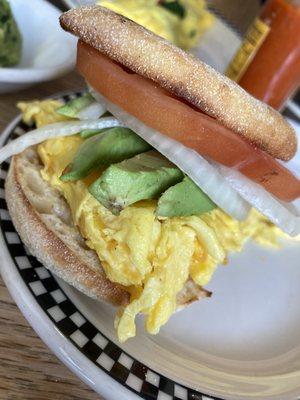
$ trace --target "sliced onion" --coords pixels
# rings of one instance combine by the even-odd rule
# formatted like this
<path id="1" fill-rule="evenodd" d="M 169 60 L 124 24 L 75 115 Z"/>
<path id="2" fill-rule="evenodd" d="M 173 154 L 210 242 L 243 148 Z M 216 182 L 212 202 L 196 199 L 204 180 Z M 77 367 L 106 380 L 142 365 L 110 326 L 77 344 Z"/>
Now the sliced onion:
<path id="1" fill-rule="evenodd" d="M 101 116 L 106 112 L 106 107 L 98 102 L 94 102 L 92 103 L 77 113 L 77 118 L 81 120 L 92 120 L 97 119 Z"/>
<path id="2" fill-rule="evenodd" d="M 114 104 L 108 101 L 97 92 L 92 91 L 93 97 L 101 103 L 105 103 L 108 110 L 126 126 L 130 128 L 176 165 L 194 181 L 217 205 L 234 218 L 241 220 L 246 218 L 250 209 L 249 205 L 226 181 L 214 166 L 213 166 L 196 152 L 186 147 L 180 143 L 163 135 L 147 126 L 137 119 L 124 111 Z"/>
<path id="3" fill-rule="evenodd" d="M 68 136 L 76 134 L 83 130 L 90 129 L 95 129 L 110 128 L 118 126 L 123 126 L 115 117 L 106 117 L 98 120 L 76 121 L 61 122 L 47 125 L 29 132 L 10 142 L 2 148 L 0 150 L 0 164 L 10 157 L 21 152 L 30 146 L 38 144 L 50 138 Z"/>
<path id="4" fill-rule="evenodd" d="M 240 195 L 243 198 L 264 215 L 272 222 L 290 236 L 295 236 L 300 234 L 300 216 L 299 212 L 294 204 L 282 202 L 274 197 L 261 186 L 244 176 L 239 172 L 233 169 L 214 163 L 216 167 L 225 178 L 232 188 L 236 190 Z"/>

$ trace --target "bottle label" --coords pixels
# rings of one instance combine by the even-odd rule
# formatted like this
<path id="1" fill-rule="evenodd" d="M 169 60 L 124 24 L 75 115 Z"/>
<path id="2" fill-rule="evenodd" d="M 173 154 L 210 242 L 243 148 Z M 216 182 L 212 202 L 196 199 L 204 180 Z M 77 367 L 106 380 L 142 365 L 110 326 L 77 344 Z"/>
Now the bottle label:
<path id="1" fill-rule="evenodd" d="M 245 72 L 270 31 L 270 27 L 257 17 L 248 30 L 244 39 L 241 45 L 228 67 L 225 74 L 231 79 L 237 82 L 239 81 Z"/>

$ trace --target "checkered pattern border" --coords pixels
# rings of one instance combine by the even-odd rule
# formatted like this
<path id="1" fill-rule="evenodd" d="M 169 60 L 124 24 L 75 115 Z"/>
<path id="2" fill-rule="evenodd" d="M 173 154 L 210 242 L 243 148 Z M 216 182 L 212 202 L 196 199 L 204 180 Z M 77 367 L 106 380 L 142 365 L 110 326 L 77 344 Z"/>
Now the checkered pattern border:
<path id="1" fill-rule="evenodd" d="M 34 257 L 28 251 L 22 243 L 15 229 L 10 217 L 5 200 L 4 184 L 9 166 L 6 162 L 1 165 L 0 174 L 0 227 L 8 249 L 16 267 L 20 275 L 41 308 L 50 318 L 59 331 L 85 356 L 92 361 L 95 365 L 124 386 L 144 399 L 151 400 L 219 400 L 183 386 L 152 370 L 126 353 L 116 344 L 111 341 L 96 328 L 76 307 L 60 286 L 51 273 Z M 7 141 L 23 134 L 30 129 L 20 121 L 12 130 Z M 65 96 L 64 100 L 68 100 L 70 96 Z M 71 96 L 75 98 L 77 94 Z"/>

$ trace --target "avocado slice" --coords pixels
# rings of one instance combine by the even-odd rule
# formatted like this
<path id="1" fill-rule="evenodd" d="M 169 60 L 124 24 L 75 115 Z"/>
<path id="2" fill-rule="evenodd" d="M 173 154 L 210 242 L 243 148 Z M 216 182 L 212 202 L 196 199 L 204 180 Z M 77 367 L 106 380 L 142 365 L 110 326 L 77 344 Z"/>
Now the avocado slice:
<path id="1" fill-rule="evenodd" d="M 117 216 L 123 208 L 140 200 L 153 199 L 158 198 L 167 188 L 181 181 L 184 175 L 177 167 L 156 151 L 148 151 L 120 163 L 111 166 L 103 173 L 101 177 L 92 184 L 89 188 L 89 192 L 102 204 Z"/>
<path id="2" fill-rule="evenodd" d="M 177 0 L 173 1 L 171 0 L 169 1 L 161 1 L 160 0 L 159 5 L 168 10 L 173 14 L 174 14 L 180 18 L 181 19 L 183 19 L 186 15 L 186 10 L 182 4 Z"/>
<path id="3" fill-rule="evenodd" d="M 90 93 L 86 93 L 80 97 L 74 99 L 70 101 L 56 110 L 57 113 L 64 116 L 72 118 L 76 118 L 78 113 L 85 108 L 94 102 L 96 101 Z"/>
<path id="4" fill-rule="evenodd" d="M 151 149 L 151 146 L 128 128 L 115 127 L 117 128 L 107 129 L 102 133 L 91 137 L 83 142 L 79 148 L 72 163 L 67 167 L 60 178 L 63 181 L 74 181 L 85 178 L 87 176 L 101 165 L 108 165 L 122 161 L 135 155 Z"/>
<path id="5" fill-rule="evenodd" d="M 16 22 L 14 18 L 8 0 L 0 0 L 0 67 L 8 67 L 13 66 L 17 64 L 21 61 L 22 49 L 22 37 Z"/>
<path id="6" fill-rule="evenodd" d="M 98 134 L 108 130 L 110 128 L 104 128 L 100 129 L 90 129 L 82 130 L 80 133 L 80 137 L 84 139 L 87 139 L 93 136 L 98 135 Z"/>
<path id="7" fill-rule="evenodd" d="M 156 215 L 162 217 L 173 217 L 197 215 L 205 213 L 212 210 L 217 207 L 207 195 L 189 178 L 185 177 L 183 181 L 167 189 L 159 199 L 157 208 Z"/>

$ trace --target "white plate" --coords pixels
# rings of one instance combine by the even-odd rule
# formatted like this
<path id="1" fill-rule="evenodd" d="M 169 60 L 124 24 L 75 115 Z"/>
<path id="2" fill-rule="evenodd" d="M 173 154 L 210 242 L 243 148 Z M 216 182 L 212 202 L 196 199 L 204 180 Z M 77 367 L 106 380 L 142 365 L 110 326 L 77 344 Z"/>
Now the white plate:
<path id="1" fill-rule="evenodd" d="M 53 276 L 32 256 L 28 254 L 15 231 L 4 201 L 4 184 L 8 163 L 3 163 L 0 172 L 0 265 L 3 278 L 10 292 L 25 316 L 39 335 L 60 359 L 94 390 L 106 398 L 112 400 L 141 398 L 157 400 L 257 399 L 293 400 L 300 396 L 300 247 L 297 241 L 286 241 L 281 250 L 271 250 L 249 243 L 241 254 L 231 255 L 229 265 L 220 267 L 208 288 L 215 293 L 211 299 L 198 302 L 187 309 L 174 315 L 158 336 L 146 335 L 139 320 L 138 336 L 123 345 L 118 344 L 113 327 L 114 308 L 90 299 Z M 2 142 L 22 133 L 28 129 L 17 117 L 1 136 Z"/>
<path id="2" fill-rule="evenodd" d="M 93 4 L 97 1 L 95 0 L 63 0 L 67 7 L 72 8 L 87 5 Z"/>
<path id="3" fill-rule="evenodd" d="M 22 58 L 20 64 L 14 67 L 8 68 L 0 68 L 0 93 L 15 91 L 23 89 L 36 83 L 57 78 L 72 70 L 75 66 L 76 52 L 76 44 L 77 40 L 71 35 L 65 32 L 60 28 L 59 21 L 60 11 L 45 0 L 32 0 L 25 2 L 22 0 L 9 0 L 13 14 L 17 22 L 21 32 L 23 40 L 22 51 Z"/>

